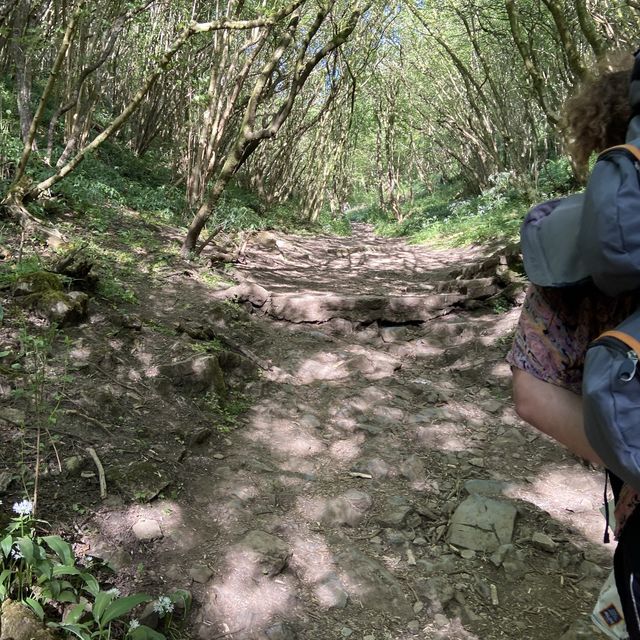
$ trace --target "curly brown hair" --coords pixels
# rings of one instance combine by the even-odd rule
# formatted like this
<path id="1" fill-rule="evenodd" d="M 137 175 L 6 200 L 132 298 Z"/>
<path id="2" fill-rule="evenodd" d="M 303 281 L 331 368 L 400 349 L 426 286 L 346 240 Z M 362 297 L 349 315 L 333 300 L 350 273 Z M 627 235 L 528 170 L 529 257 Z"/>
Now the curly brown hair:
<path id="1" fill-rule="evenodd" d="M 630 74 L 634 61 L 633 56 L 626 53 L 613 55 L 605 62 L 601 63 L 595 73 L 591 75 L 579 86 L 578 91 L 565 102 L 561 125 L 567 149 L 577 168 L 585 171 L 591 154 L 615 145 L 624 143 L 628 123 L 631 116 L 631 108 L 629 102 L 629 90 Z"/>

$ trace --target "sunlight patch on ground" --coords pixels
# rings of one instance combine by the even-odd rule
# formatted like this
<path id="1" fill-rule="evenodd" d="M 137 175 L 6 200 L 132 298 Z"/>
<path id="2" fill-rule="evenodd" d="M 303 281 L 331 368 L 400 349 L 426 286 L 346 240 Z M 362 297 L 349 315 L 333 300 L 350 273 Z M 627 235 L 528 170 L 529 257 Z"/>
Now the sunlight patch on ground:
<path id="1" fill-rule="evenodd" d="M 337 586 L 340 580 L 336 572 L 335 563 L 332 552 L 322 537 L 306 529 L 303 534 L 299 533 L 289 539 L 289 545 L 292 550 L 291 566 L 300 580 L 311 588 L 321 608 L 326 609 L 336 606 L 339 596 Z"/>
<path id="2" fill-rule="evenodd" d="M 429 449 L 435 449 L 443 451 L 465 451 L 468 447 L 468 438 L 466 437 L 464 428 L 452 423 L 441 423 L 424 426 L 420 426 L 415 429 L 414 433 L 414 437 L 419 446 Z"/>
<path id="3" fill-rule="evenodd" d="M 328 502 L 325 498 L 315 496 L 301 495 L 296 498 L 296 510 L 304 519 L 307 523 L 317 523 L 321 522 L 326 511 Z"/>
<path id="4" fill-rule="evenodd" d="M 98 516 L 96 520 L 101 535 L 113 541 L 118 541 L 122 542 L 132 534 L 132 529 L 135 524 L 145 520 L 152 520 L 157 522 L 164 537 L 172 539 L 184 549 L 191 549 L 197 542 L 197 536 L 195 531 L 188 528 L 184 520 L 182 508 L 177 502 L 170 500 L 160 500 L 150 504 L 133 504 L 121 510 L 114 510 L 107 513 L 105 517 Z"/>
<path id="5" fill-rule="evenodd" d="M 365 441 L 364 434 L 359 434 L 350 438 L 335 442 L 331 445 L 329 450 L 331 455 L 337 460 L 343 462 L 349 462 L 357 458 L 361 452 L 361 448 Z"/>
<path id="6" fill-rule="evenodd" d="M 569 463 L 554 465 L 540 472 L 530 484 L 512 484 L 504 493 L 509 497 L 522 500 L 533 504 L 563 524 L 576 528 L 592 543 L 603 544 L 604 518 L 599 510 L 603 503 L 604 473 L 590 472 L 578 463 Z M 562 502 L 558 501 L 558 495 L 562 495 Z"/>
<path id="7" fill-rule="evenodd" d="M 290 419 L 276 418 L 267 411 L 261 414 L 254 414 L 249 421 L 250 427 L 246 432 L 245 437 L 253 442 L 258 442 L 269 448 L 273 453 L 279 457 L 291 456 L 304 457 L 317 455 L 324 451 L 325 447 L 323 442 L 302 430 L 299 425 L 292 423 Z"/>
<path id="8" fill-rule="evenodd" d="M 282 573 L 274 578 L 264 574 L 259 555 L 250 549 L 246 549 L 239 546 L 228 551 L 224 575 L 212 583 L 204 597 L 203 622 L 213 626 L 222 627 L 224 636 L 242 632 L 242 637 L 247 637 L 252 629 L 265 629 L 276 617 L 289 616 L 295 611 L 296 604 L 294 577 Z M 212 632 L 212 637 L 221 637 Z"/>

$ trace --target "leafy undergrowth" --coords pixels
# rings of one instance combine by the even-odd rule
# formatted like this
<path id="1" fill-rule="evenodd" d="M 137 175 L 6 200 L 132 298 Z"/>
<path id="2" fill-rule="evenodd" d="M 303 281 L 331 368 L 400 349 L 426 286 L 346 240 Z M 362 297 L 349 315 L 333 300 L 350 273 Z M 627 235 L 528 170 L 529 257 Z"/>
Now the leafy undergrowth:
<path id="1" fill-rule="evenodd" d="M 0 541 L 0 603 L 9 600 L 21 603 L 30 609 L 38 620 L 52 630 L 83 640 L 108 640 L 125 637 L 129 640 L 165 640 L 165 635 L 139 622 L 131 613 L 136 608 L 153 601 L 153 610 L 162 620 L 162 628 L 169 633 L 174 626 L 174 611 L 186 612 L 190 605 L 190 594 L 179 590 L 155 600 L 147 594 L 134 594 L 122 597 L 117 587 L 103 588 L 96 577 L 102 568 L 90 558 L 77 558 L 71 545 L 58 535 L 39 535 L 37 528 L 47 524 L 35 520 L 33 514 L 34 504 L 26 499 L 13 505 L 14 516 L 5 530 Z"/>
<path id="2" fill-rule="evenodd" d="M 454 183 L 441 185 L 432 191 L 418 192 L 414 199 L 401 204 L 402 220 L 398 221 L 375 205 L 371 205 L 359 211 L 351 219 L 373 223 L 379 235 L 390 237 L 406 237 L 413 243 L 429 243 L 442 246 L 464 246 L 498 241 L 509 243 L 517 240 L 521 223 L 526 212 L 535 203 L 568 194 L 578 189 L 567 158 L 561 157 L 547 162 L 538 174 L 537 182 L 524 188 L 515 184 L 513 175 L 509 172 L 494 176 L 492 186 L 479 195 L 465 197 L 463 187 Z"/>

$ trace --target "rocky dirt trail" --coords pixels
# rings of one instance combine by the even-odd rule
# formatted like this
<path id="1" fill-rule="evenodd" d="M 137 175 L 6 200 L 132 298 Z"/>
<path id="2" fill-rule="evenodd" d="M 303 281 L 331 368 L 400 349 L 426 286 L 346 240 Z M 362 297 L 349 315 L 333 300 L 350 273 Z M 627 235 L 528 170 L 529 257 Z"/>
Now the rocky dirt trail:
<path id="1" fill-rule="evenodd" d="M 184 636 L 199 639 L 264 640 L 546 639 L 597 638 L 586 620 L 611 564 L 612 546 L 602 544 L 602 476 L 523 424 L 511 410 L 509 370 L 504 361 L 517 319 L 523 286 L 513 275 L 514 252 L 482 249 L 439 250 L 376 237 L 363 225 L 349 238 L 287 236 L 261 232 L 249 243 L 233 274 L 236 285 L 211 292 L 187 265 L 138 286 L 139 305 L 127 312 L 95 308 L 88 323 L 69 330 L 71 369 L 85 379 L 66 391 L 67 423 L 57 421 L 62 433 L 80 429 L 83 415 L 99 424 L 87 434 L 105 463 L 110 496 L 100 503 L 90 464 L 76 439 L 77 456 L 84 480 L 68 468 L 48 480 L 59 484 L 46 506 L 75 524 L 79 551 L 106 559 L 117 572 L 113 584 L 136 589 L 188 589 L 195 603 Z M 71 490 L 86 494 L 77 500 L 86 516 L 58 507 L 60 496 Z M 213 340 L 226 351 L 214 358 L 206 351 Z M 238 391 L 248 409 L 238 414 Z M 12 425 L 5 412 L 5 438 Z"/>

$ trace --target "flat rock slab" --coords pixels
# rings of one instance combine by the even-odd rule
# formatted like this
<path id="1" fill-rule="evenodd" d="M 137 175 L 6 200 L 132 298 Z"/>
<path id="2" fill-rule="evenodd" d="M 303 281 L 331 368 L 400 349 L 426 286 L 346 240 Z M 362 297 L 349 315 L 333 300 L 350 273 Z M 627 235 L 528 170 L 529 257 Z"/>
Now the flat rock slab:
<path id="1" fill-rule="evenodd" d="M 429 320 L 439 314 L 441 310 L 463 300 L 466 296 L 456 293 L 447 293 L 422 296 L 385 296 L 363 295 L 309 294 L 272 295 L 267 313 L 278 319 L 296 323 L 309 322 L 326 322 L 334 318 L 341 318 L 363 323 L 378 321 L 384 321 L 397 323 Z"/>
<path id="2" fill-rule="evenodd" d="M 459 505 L 453 514 L 446 540 L 452 545 L 477 551 L 493 552 L 503 545 L 511 542 L 517 509 L 510 503 L 489 498 L 476 494 L 472 494 Z"/>

